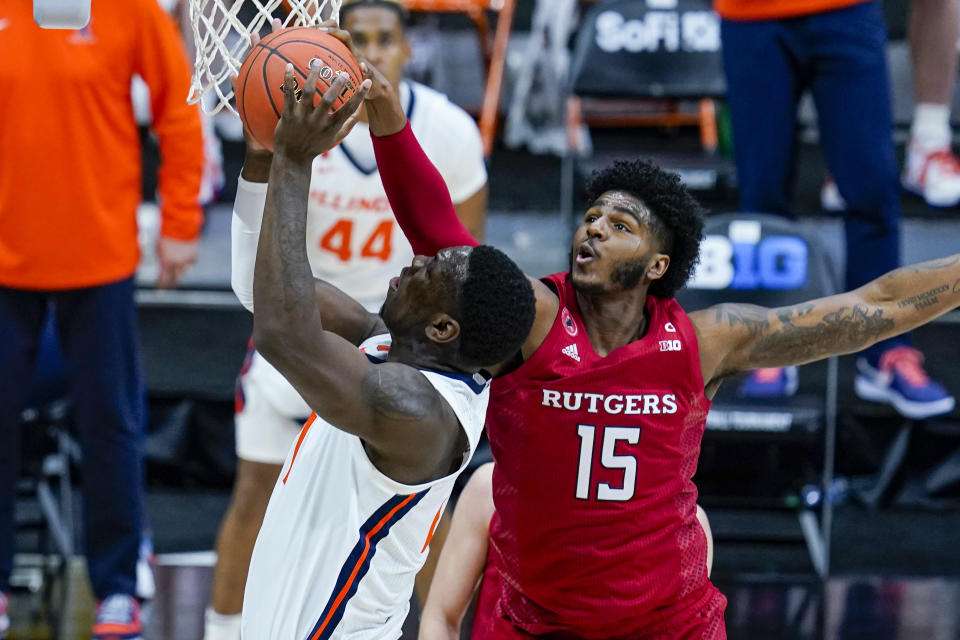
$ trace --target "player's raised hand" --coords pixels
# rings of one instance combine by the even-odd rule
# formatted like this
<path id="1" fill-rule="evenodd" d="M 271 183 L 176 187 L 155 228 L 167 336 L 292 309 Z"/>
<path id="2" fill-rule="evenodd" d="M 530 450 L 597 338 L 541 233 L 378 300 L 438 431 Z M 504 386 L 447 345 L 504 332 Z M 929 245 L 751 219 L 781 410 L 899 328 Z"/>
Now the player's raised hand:
<path id="1" fill-rule="evenodd" d="M 292 64 L 287 64 L 282 90 L 284 95 L 284 110 L 274 135 L 274 153 L 298 162 L 312 162 L 315 157 L 324 153 L 340 142 L 349 132 L 359 119 L 359 110 L 371 85 L 370 81 L 364 80 L 351 98 L 336 111 L 332 111 L 333 104 L 344 89 L 350 78 L 345 74 L 339 74 L 315 106 L 314 102 L 321 65 L 314 64 L 299 94 Z"/>
<path id="2" fill-rule="evenodd" d="M 371 80 L 372 86 L 366 97 L 366 102 L 395 98 L 399 103 L 399 98 L 396 89 L 370 62 L 366 60 L 356 47 L 349 32 L 340 28 L 335 21 L 324 21 L 319 28 L 341 41 L 351 52 L 355 59 L 359 62 L 361 71 L 366 79 Z"/>
<path id="3" fill-rule="evenodd" d="M 360 60 L 360 68 L 364 78 L 371 80 L 371 90 L 367 93 L 366 102 L 369 103 L 375 101 L 389 101 L 394 102 L 399 105 L 399 95 L 396 89 L 378 69 L 370 63 L 365 60 Z"/>
<path id="4" fill-rule="evenodd" d="M 370 89 L 367 94 L 364 103 L 370 126 L 371 133 L 376 136 L 386 136 L 402 130 L 407 123 L 405 111 L 400 103 L 398 91 L 377 68 L 364 58 L 355 46 L 349 33 L 339 28 L 335 22 L 329 21 L 322 23 L 319 27 L 346 45 L 359 63 L 365 82 L 370 82 Z"/>
<path id="5" fill-rule="evenodd" d="M 365 79 L 365 83 L 369 82 L 371 86 L 364 103 L 371 133 L 375 136 L 380 137 L 391 135 L 400 131 L 406 126 L 407 120 L 405 111 L 399 100 L 399 95 L 381 72 L 368 62 L 360 61 L 360 67 Z"/>

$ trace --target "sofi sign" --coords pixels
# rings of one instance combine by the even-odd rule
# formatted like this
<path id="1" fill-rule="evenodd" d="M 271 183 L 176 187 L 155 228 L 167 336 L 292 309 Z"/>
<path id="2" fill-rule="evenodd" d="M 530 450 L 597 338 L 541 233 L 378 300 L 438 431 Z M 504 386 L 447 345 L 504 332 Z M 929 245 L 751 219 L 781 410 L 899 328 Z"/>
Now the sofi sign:
<path id="1" fill-rule="evenodd" d="M 597 46 L 608 54 L 624 50 L 631 53 L 664 51 L 710 52 L 719 51 L 721 46 L 719 17 L 712 10 L 677 10 L 677 0 L 648 0 L 645 15 L 629 18 L 614 10 L 604 11 L 598 15 L 595 22 Z"/>
<path id="2" fill-rule="evenodd" d="M 730 222 L 727 235 L 708 234 L 701 243 L 700 262 L 688 286 L 694 289 L 792 289 L 804 286 L 807 282 L 809 249 L 806 241 L 801 237 L 790 235 L 763 235 L 760 221 L 739 220 Z"/>

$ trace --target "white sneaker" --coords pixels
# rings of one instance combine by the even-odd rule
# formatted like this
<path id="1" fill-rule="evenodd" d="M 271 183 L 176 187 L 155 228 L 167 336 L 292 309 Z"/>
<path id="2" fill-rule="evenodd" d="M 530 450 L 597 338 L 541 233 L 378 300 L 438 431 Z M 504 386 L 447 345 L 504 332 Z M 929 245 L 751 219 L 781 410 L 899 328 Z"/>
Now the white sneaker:
<path id="1" fill-rule="evenodd" d="M 136 597 L 143 601 L 151 600 L 155 597 L 156 591 L 156 586 L 153 566 L 155 559 L 152 538 L 148 535 L 144 535 L 141 540 L 141 544 L 139 550 L 139 555 L 136 567 L 136 578 L 135 593 Z"/>
<path id="2" fill-rule="evenodd" d="M 904 189 L 923 198 L 928 205 L 936 207 L 954 207 L 960 204 L 960 160 L 947 148 L 930 151 L 921 150 L 911 143 L 908 148 L 901 181 Z"/>

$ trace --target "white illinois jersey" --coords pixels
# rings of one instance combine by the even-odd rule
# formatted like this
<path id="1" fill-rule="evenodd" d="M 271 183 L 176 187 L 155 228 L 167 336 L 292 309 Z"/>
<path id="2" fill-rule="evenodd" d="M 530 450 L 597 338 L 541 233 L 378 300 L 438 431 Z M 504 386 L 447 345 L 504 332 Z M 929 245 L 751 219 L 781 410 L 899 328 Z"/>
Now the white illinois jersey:
<path id="1" fill-rule="evenodd" d="M 386 293 L 389 280 L 411 263 L 413 253 L 392 212 L 378 172 L 368 126 L 360 122 L 338 147 L 315 159 L 309 198 L 307 229 L 307 250 L 314 275 L 329 282 L 348 293 L 371 311 L 378 311 Z M 478 191 L 487 181 L 480 134 L 472 118 L 442 94 L 423 85 L 406 81 L 400 85 L 401 98 L 413 131 L 426 154 L 444 179 L 454 203 L 462 202 Z"/>
<path id="2" fill-rule="evenodd" d="M 367 457 L 360 438 L 340 430 L 313 415 L 304 426 L 285 463 L 270 500 L 251 558 L 242 611 L 242 639 L 255 640 L 395 639 L 400 636 L 416 576 L 428 554 L 430 538 L 449 497 L 457 475 L 467 466 L 482 432 L 490 387 L 480 376 L 471 377 L 420 370 L 452 408 L 468 438 L 469 446 L 456 473 L 416 487 L 399 483 L 382 474 Z M 389 349 L 389 334 L 366 340 L 361 348 L 374 363 L 382 361 L 372 355 Z"/>

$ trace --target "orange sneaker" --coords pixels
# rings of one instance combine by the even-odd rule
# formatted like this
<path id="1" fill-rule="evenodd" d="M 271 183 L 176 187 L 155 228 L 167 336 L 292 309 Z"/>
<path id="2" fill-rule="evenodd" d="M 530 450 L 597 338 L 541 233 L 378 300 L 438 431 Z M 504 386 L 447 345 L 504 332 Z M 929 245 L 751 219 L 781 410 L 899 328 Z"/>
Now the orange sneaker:
<path id="1" fill-rule="evenodd" d="M 796 393 L 798 385 L 798 371 L 796 366 L 778 368 L 764 368 L 753 370 L 741 384 L 738 390 L 738 395 L 749 398 L 782 398 L 791 396 Z"/>
<path id="2" fill-rule="evenodd" d="M 140 606 L 138 600 L 132 596 L 123 594 L 115 594 L 109 596 L 99 603 L 96 611 L 95 622 L 92 628 L 92 640 L 142 640 L 143 629 L 140 617 Z"/>
<path id="3" fill-rule="evenodd" d="M 931 379 L 923 367 L 923 355 L 917 350 L 907 346 L 897 346 L 886 350 L 881 354 L 877 363 L 872 363 L 862 357 L 857 359 L 858 374 L 855 380 L 855 392 L 862 399 L 890 404 L 902 415 L 909 418 L 923 419 L 948 413 L 954 410 L 955 400 L 942 385 Z"/>

